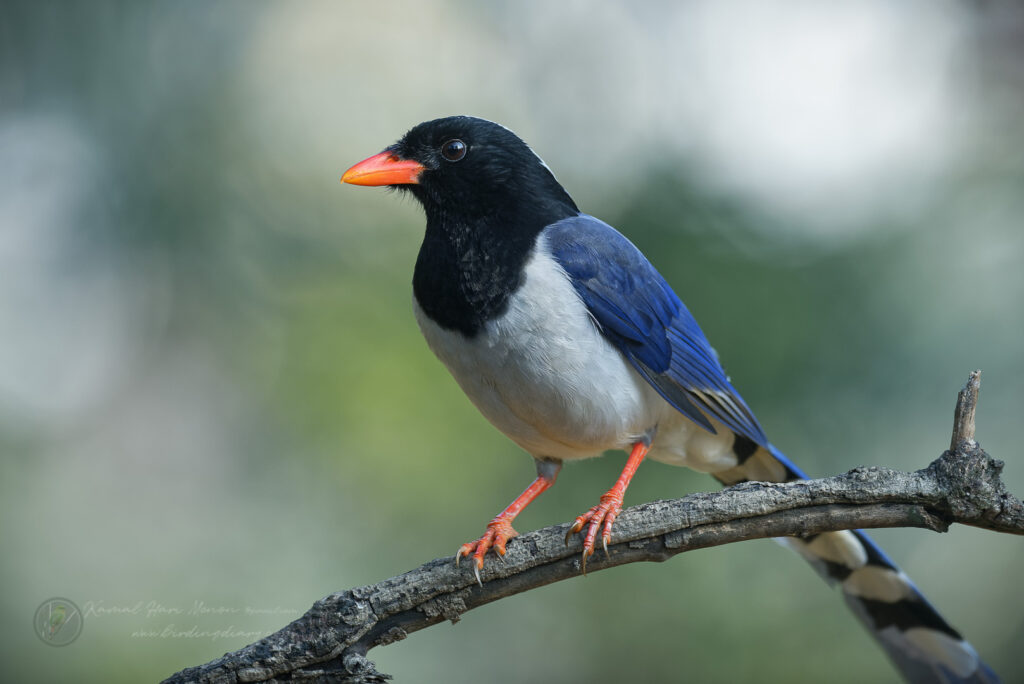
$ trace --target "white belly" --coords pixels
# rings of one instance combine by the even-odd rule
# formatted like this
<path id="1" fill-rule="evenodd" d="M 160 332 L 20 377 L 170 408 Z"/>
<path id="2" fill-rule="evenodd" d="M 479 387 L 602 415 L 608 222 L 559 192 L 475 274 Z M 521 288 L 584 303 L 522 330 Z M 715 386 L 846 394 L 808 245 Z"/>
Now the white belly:
<path id="1" fill-rule="evenodd" d="M 498 428 L 535 457 L 571 459 L 595 456 L 608 449 L 624 449 L 653 431 L 668 406 L 603 337 L 559 265 L 547 253 L 542 237 L 526 268 L 524 284 L 511 297 L 507 311 L 470 340 L 458 332 L 443 329 L 427 317 L 414 300 L 415 315 L 431 349 L 446 366 L 478 409 Z"/>

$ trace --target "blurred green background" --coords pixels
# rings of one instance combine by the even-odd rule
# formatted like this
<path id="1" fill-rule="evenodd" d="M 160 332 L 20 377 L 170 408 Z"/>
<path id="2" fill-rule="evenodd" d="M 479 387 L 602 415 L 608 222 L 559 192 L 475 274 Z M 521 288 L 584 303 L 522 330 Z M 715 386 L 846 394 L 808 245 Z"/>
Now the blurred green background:
<path id="1" fill-rule="evenodd" d="M 532 461 L 481 418 L 423 344 L 410 311 L 410 279 L 424 221 L 417 205 L 392 193 L 338 186 L 339 174 L 422 120 L 461 112 L 510 125 L 541 154 L 583 209 L 616 225 L 644 250 L 685 299 L 773 440 L 813 475 L 834 474 L 861 464 L 921 468 L 947 447 L 956 392 L 974 367 L 984 369 L 978 438 L 1006 467 L 1006 482 L 1024 494 L 1019 430 L 1024 406 L 1024 14 L 1020 4 L 992 2 L 522 2 L 7 2 L 0 12 L 0 665 L 4 681 L 141 682 L 207 661 L 282 626 L 329 592 L 380 580 L 457 549 L 531 480 Z M 891 668 L 830 590 L 790 553 L 764 540 L 689 554 L 662 565 L 632 565 L 500 601 L 369 655 L 399 681 L 895 681 Z M 1007 681 L 1022 681 L 1024 544 L 1018 539 L 960 527 L 943 536 L 910 530 L 878 532 L 882 543 Z M 572 519 L 611 485 L 625 458 L 615 454 L 566 467 L 556 487 L 518 518 L 521 532 Z M 67 596 L 87 613 L 83 633 L 72 645 L 53 649 L 32 634 L 32 613 L 51 596 Z M 648 462 L 633 481 L 626 504 L 715 487 L 707 476 Z"/>

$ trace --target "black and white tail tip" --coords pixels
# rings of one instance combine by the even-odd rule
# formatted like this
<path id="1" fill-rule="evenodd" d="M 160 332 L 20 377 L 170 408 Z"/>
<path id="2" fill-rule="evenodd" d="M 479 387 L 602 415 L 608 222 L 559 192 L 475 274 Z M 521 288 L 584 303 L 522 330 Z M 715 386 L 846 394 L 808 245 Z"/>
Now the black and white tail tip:
<path id="1" fill-rule="evenodd" d="M 879 643 L 907 681 L 917 683 L 961 683 L 994 684 L 1000 679 L 980 658 L 975 650 L 933 607 L 909 579 L 864 532 L 857 530 L 824 533 L 800 538 L 779 538 L 778 542 L 800 553 L 829 583 L 838 584 L 849 607 Z M 723 484 L 730 485 L 746 480 L 767 481 L 791 481 L 807 477 L 775 448 L 765 449 L 742 437 L 737 437 L 733 447 L 739 465 L 714 474 Z"/>

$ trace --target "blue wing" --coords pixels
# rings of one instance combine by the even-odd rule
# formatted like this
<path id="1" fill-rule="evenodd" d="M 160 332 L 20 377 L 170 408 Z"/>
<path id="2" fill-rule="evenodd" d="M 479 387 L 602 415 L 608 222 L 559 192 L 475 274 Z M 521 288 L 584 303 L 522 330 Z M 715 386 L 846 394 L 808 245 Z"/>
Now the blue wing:
<path id="1" fill-rule="evenodd" d="M 664 279 L 637 248 L 614 228 L 589 215 L 581 214 L 548 226 L 545 233 L 552 255 L 566 272 L 579 295 L 605 336 L 646 380 L 676 409 L 711 432 L 716 432 L 706 416 L 712 416 L 733 431 L 762 446 L 768 446 L 767 437 L 750 410 L 728 380 L 715 354 L 696 321 Z"/>

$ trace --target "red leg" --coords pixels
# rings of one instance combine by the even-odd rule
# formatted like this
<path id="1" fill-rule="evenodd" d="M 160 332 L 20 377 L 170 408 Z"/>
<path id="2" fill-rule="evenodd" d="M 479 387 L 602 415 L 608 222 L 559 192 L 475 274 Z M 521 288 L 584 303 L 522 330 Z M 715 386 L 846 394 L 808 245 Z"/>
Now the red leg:
<path id="1" fill-rule="evenodd" d="M 649 450 L 649 445 L 641 441 L 634 444 L 627 462 L 614 486 L 600 498 L 600 503 L 576 518 L 566 537 L 566 544 L 572 535 L 581 531 L 588 524 L 584 540 L 582 556 L 582 570 L 585 575 L 587 559 L 594 554 L 594 549 L 597 533 L 603 522 L 602 543 L 607 557 L 608 553 L 607 547 L 611 537 L 612 526 L 617 516 L 621 511 L 624 493 L 636 471 Z"/>
<path id="2" fill-rule="evenodd" d="M 463 544 L 456 553 L 455 560 L 457 566 L 462 557 L 473 556 L 474 570 L 477 581 L 482 585 L 479 572 L 483 567 L 485 554 L 493 547 L 499 557 L 506 555 L 506 542 L 519 534 L 511 526 L 513 519 L 530 503 L 544 491 L 553 485 L 561 466 L 560 462 L 538 460 L 538 475 L 531 485 L 489 523 L 483 536 L 475 542 Z"/>

